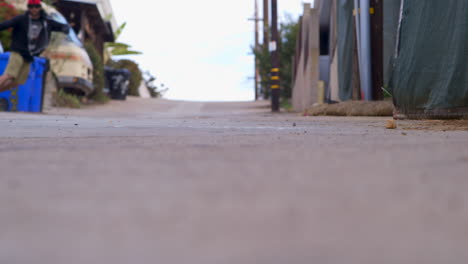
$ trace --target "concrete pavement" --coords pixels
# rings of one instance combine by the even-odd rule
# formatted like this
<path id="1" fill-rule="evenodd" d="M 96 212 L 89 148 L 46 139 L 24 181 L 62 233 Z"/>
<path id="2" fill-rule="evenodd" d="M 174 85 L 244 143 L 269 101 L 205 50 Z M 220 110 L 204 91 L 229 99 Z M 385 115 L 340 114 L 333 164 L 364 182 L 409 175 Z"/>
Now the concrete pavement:
<path id="1" fill-rule="evenodd" d="M 109 105 L 77 110 L 57 109 L 46 115 L 0 113 L 0 263 L 78 264 L 173 263 L 228 264 L 233 263 L 284 263 L 411 264 L 468 263 L 468 132 L 459 132 L 385 130 L 383 118 L 351 118 L 303 117 L 293 114 L 272 115 L 264 103 L 195 103 L 130 98 L 128 102 L 113 102 Z"/>

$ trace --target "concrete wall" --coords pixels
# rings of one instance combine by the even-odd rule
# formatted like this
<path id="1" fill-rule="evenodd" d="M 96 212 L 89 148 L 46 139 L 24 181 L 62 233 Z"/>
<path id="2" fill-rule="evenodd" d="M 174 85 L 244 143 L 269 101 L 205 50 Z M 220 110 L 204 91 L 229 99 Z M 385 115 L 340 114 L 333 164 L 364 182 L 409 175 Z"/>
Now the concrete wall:
<path id="1" fill-rule="evenodd" d="M 338 56 L 337 33 L 337 0 L 331 0 L 332 2 L 331 12 L 330 37 L 330 50 L 331 54 L 330 79 L 329 85 L 330 95 L 330 99 L 333 101 L 340 101 L 339 94 L 338 70 Z"/>
<path id="2" fill-rule="evenodd" d="M 320 1 L 316 0 L 314 8 L 311 8 L 311 4 L 304 4 L 304 13 L 302 19 L 300 37 L 301 42 L 297 60 L 296 73 L 293 90 L 292 99 L 292 103 L 294 111 L 302 112 L 317 102 L 318 96 L 319 66 L 319 11 Z"/>

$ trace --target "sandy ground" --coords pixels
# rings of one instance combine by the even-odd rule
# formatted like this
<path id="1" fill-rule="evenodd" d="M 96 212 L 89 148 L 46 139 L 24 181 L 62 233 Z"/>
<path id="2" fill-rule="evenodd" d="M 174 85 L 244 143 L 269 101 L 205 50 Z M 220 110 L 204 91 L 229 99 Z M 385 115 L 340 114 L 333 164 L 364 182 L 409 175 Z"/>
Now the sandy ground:
<path id="1" fill-rule="evenodd" d="M 232 264 L 311 264 L 388 264 L 468 264 L 468 131 L 409 129 L 385 130 L 385 118 L 305 117 L 294 114 L 271 114 L 265 103 L 201 103 L 129 98 L 128 102 L 119 102 L 77 110 L 55 109 L 47 114 L 0 113 L 0 263 L 13 264 L 124 264 L 129 263 Z"/>

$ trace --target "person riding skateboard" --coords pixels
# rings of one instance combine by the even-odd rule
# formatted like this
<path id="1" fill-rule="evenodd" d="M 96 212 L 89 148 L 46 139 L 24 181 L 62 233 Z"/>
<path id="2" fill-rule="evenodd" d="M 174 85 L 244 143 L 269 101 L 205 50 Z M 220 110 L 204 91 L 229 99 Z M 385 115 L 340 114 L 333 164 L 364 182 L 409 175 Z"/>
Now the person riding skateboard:
<path id="1" fill-rule="evenodd" d="M 70 28 L 68 25 L 57 22 L 48 17 L 41 5 L 41 0 L 28 0 L 27 6 L 28 10 L 24 13 L 4 22 L 0 23 L 0 31 L 10 28 L 13 28 L 12 36 L 11 51 L 8 63 L 4 73 L 0 78 L 0 92 L 11 89 L 26 82 L 29 74 L 31 62 L 34 60 L 34 56 L 41 54 L 47 47 L 49 43 L 50 35 L 52 31 L 62 32 L 68 34 Z"/>

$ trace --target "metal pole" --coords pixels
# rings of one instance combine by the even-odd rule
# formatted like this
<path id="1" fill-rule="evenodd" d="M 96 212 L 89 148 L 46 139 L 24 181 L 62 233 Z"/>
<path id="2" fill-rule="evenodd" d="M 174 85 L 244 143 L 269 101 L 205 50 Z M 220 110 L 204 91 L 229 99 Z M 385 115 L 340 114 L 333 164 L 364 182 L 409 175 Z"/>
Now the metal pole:
<path id="1" fill-rule="evenodd" d="M 271 106 L 272 112 L 279 112 L 280 108 L 280 102 L 279 104 L 280 94 L 280 72 L 279 49 L 279 42 L 278 27 L 277 4 L 277 0 L 271 0 L 272 8 L 272 22 L 271 39 L 272 41 L 270 49 L 272 53 L 271 56 L 272 60 L 271 79 Z"/>
<path id="2" fill-rule="evenodd" d="M 363 83 L 362 82 L 363 79 L 362 74 L 362 65 L 361 44 L 361 36 L 360 15 L 360 10 L 361 12 L 360 5 L 360 0 L 354 0 L 354 8 L 353 12 L 355 17 L 355 30 L 356 42 L 355 42 L 357 50 L 357 60 L 359 71 L 359 88 L 360 88 L 359 92 L 359 96 L 356 96 L 360 98 L 361 98 L 363 93 L 362 90 Z"/>
<path id="3" fill-rule="evenodd" d="M 362 58 L 361 65 L 361 75 L 363 79 L 361 84 L 363 88 L 364 94 L 364 100 L 368 101 L 372 100 L 372 68 L 371 64 L 372 58 L 371 50 L 370 13 L 370 0 L 360 0 L 360 5 L 361 11 L 360 16 L 360 24 L 361 30 L 360 34 L 361 40 L 361 54 Z"/>

